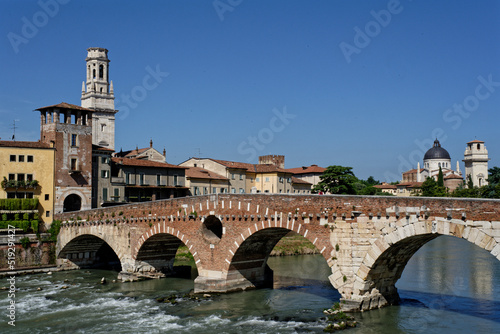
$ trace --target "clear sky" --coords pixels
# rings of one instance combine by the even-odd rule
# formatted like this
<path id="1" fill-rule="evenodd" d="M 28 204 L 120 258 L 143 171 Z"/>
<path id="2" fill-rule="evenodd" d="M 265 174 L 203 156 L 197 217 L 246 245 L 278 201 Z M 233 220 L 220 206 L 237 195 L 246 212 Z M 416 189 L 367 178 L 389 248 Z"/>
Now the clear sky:
<path id="1" fill-rule="evenodd" d="M 0 0 L 0 83 L 0 138 L 11 139 L 16 119 L 16 140 L 39 140 L 39 114 L 33 109 L 63 102 L 80 105 L 81 87 L 85 77 L 85 58 L 89 47 L 107 47 L 118 112 L 116 124 L 116 150 L 147 147 L 151 138 L 157 150 L 167 150 L 167 162 L 177 164 L 194 156 L 257 163 L 257 155 L 283 154 L 287 168 L 313 164 L 351 166 L 358 177 L 392 181 L 401 179 L 401 172 L 415 167 L 437 136 L 451 155 L 453 166 L 462 159 L 467 142 L 476 139 L 485 141 L 491 158 L 490 166 L 500 166 L 500 1 L 342 1 L 244 0 L 184 1 Z"/>

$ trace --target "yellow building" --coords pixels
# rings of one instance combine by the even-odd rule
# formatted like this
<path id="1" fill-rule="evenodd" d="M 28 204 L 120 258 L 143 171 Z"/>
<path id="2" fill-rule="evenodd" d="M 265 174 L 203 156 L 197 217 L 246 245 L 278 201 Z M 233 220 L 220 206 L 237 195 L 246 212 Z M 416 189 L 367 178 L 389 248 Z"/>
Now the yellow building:
<path id="1" fill-rule="evenodd" d="M 54 203 L 54 164 L 55 150 L 51 145 L 40 142 L 8 141 L 0 141 L 0 178 L 2 181 L 2 187 L 0 190 L 0 198 L 39 198 L 39 219 L 44 222 L 46 228 L 48 229 L 53 219 Z"/>

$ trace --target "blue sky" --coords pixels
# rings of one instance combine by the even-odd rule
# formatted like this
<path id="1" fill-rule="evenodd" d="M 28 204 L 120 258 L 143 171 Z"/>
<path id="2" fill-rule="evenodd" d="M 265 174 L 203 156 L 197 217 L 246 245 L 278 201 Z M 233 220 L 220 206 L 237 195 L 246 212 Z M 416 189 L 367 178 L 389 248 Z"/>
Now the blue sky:
<path id="1" fill-rule="evenodd" d="M 0 90 L 0 136 L 3 140 L 12 138 L 12 122 L 17 119 L 16 140 L 39 140 L 39 115 L 34 109 L 63 101 L 80 105 L 81 86 L 85 76 L 85 60 L 87 47 L 107 47 L 118 112 L 116 124 L 116 150 L 147 147 L 151 138 L 157 150 L 167 149 L 167 162 L 177 164 L 194 156 L 257 163 L 257 155 L 284 154 L 287 168 L 313 164 L 352 166 L 357 177 L 392 181 L 401 179 L 400 172 L 415 167 L 436 136 L 450 153 L 453 165 L 462 160 L 466 142 L 476 139 L 484 140 L 490 154 L 490 166 L 500 166 L 500 42 L 500 3 L 496 1 L 298 1 L 219 0 L 213 1 L 108 1 L 46 0 L 36 1 L 0 0 L 0 68 L 2 72 Z M 158 72 L 155 88 L 145 91 L 143 81 L 152 72 Z"/>

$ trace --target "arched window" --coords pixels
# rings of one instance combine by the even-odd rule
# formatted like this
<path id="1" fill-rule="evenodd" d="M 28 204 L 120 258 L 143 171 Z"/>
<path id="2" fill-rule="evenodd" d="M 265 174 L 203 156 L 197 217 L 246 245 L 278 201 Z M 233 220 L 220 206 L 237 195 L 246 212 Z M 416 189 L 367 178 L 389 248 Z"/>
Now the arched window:
<path id="1" fill-rule="evenodd" d="M 100 65 L 99 68 L 99 78 L 102 79 L 103 79 L 103 65 Z"/>
<path id="2" fill-rule="evenodd" d="M 103 88 L 101 87 L 100 89 L 100 93 L 102 93 L 103 92 Z"/>
<path id="3" fill-rule="evenodd" d="M 90 64 L 89 66 L 88 64 L 88 72 L 87 77 L 90 78 L 91 74 Z"/>
<path id="4" fill-rule="evenodd" d="M 477 149 L 480 150 L 480 144 L 478 142 L 477 147 Z"/>
<path id="5" fill-rule="evenodd" d="M 439 167 L 441 167 L 441 163 L 439 161 L 438 166 Z"/>
<path id="6" fill-rule="evenodd" d="M 96 76 L 96 71 L 97 70 L 93 69 L 93 77 L 95 80 Z"/>

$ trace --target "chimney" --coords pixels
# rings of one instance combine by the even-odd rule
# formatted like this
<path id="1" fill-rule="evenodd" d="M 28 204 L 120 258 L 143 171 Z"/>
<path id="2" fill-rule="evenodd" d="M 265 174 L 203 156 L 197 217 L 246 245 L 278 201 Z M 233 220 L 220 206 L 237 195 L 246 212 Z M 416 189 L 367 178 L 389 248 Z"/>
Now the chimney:
<path id="1" fill-rule="evenodd" d="M 153 146 L 153 142 L 151 138 L 150 143 L 150 148 L 154 147 Z"/>

